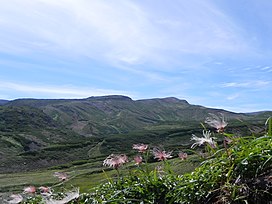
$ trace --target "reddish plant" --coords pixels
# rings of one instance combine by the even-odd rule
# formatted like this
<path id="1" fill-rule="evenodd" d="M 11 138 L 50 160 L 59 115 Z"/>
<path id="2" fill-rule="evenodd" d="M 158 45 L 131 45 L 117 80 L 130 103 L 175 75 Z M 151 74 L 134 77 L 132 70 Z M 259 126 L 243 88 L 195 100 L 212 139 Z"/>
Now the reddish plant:
<path id="1" fill-rule="evenodd" d="M 158 161 L 163 161 L 169 159 L 167 158 L 172 158 L 171 153 L 172 155 L 172 150 L 171 152 L 167 152 L 158 148 L 154 148 L 152 152 L 154 156 L 154 158 L 160 160 Z"/>
<path id="2" fill-rule="evenodd" d="M 36 192 L 36 188 L 33 186 L 29 186 L 27 187 L 26 187 L 22 190 L 24 190 L 24 193 L 35 193 Z"/>
<path id="3" fill-rule="evenodd" d="M 103 165 L 106 166 L 112 167 L 112 168 L 116 169 L 118 168 L 125 163 L 129 162 L 128 161 L 128 157 L 124 154 L 117 155 L 113 154 L 109 155 L 103 162 Z"/>
<path id="4" fill-rule="evenodd" d="M 138 150 L 138 152 L 143 153 L 147 151 L 148 147 L 148 145 L 146 144 L 133 144 L 132 148 Z"/>
<path id="5" fill-rule="evenodd" d="M 178 155 L 181 160 L 186 160 L 188 156 L 187 153 L 183 152 L 180 152 Z"/>
<path id="6" fill-rule="evenodd" d="M 143 160 L 141 156 L 138 155 L 134 157 L 135 164 L 140 165 L 141 164 Z"/>

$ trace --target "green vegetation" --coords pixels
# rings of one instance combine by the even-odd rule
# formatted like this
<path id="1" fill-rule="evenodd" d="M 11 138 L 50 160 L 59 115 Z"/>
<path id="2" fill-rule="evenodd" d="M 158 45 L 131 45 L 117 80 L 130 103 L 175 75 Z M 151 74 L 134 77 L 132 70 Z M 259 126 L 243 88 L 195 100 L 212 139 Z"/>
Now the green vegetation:
<path id="1" fill-rule="evenodd" d="M 62 197 L 73 186 L 79 187 L 81 195 L 77 203 L 83 203 L 84 198 L 90 201 L 119 203 L 125 198 L 132 203 L 137 203 L 140 199 L 146 203 L 185 203 L 191 201 L 197 203 L 213 202 L 224 203 L 221 199 L 236 203 L 245 201 L 259 203 L 264 199 L 270 199 L 270 190 L 263 186 L 270 186 L 271 162 L 271 119 L 267 119 L 272 112 L 264 112 L 248 114 L 240 114 L 193 105 L 185 101 L 174 98 L 156 99 L 134 101 L 127 97 L 119 96 L 109 96 L 107 97 L 94 97 L 78 100 L 48 100 L 22 99 L 8 102 L 0 106 L 0 192 L 21 192 L 23 188 L 30 185 L 39 186 L 51 186 L 54 190 L 54 195 L 58 192 L 63 192 Z M 131 145 L 138 143 L 149 144 L 150 150 L 154 147 L 161 147 L 172 151 L 173 159 L 161 162 L 157 162 L 150 153 L 146 158 L 143 166 L 137 167 L 131 162 L 118 170 L 104 169 L 101 164 L 108 155 L 125 153 L 131 158 L 136 154 Z M 232 132 L 232 135 L 217 133 L 215 127 L 211 127 L 210 131 L 214 132 L 212 136 L 217 138 L 217 149 L 206 149 L 199 147 L 195 150 L 191 149 L 191 138 L 193 133 L 197 136 L 202 134 L 203 122 L 209 113 L 223 113 L 227 118 L 229 125 L 225 128 L 225 132 Z M 52 176 L 56 171 L 65 172 L 70 176 L 66 182 L 60 182 Z M 189 155 L 187 161 L 181 161 L 177 156 L 181 150 Z M 233 142 L 226 146 L 225 136 Z M 164 167 L 164 173 L 158 171 L 157 166 Z M 267 121 L 266 128 L 262 125 Z M 42 200 L 39 196 L 34 199 Z M 252 182 L 257 185 L 251 187 Z"/>
<path id="2" fill-rule="evenodd" d="M 109 96 L 105 97 L 93 97 L 85 99 L 75 100 L 56 100 L 21 99 L 10 101 L 0 106 L 0 152 L 1 172 L 18 172 L 46 168 L 58 165 L 69 166 L 71 161 L 82 160 L 87 160 L 91 158 L 106 156 L 112 152 L 129 152 L 132 144 L 138 141 L 145 143 L 162 144 L 167 148 L 173 149 L 190 144 L 190 140 L 191 134 L 201 132 L 200 122 L 204 120 L 208 113 L 215 113 L 222 112 L 228 119 L 232 125 L 228 127 L 228 130 L 240 135 L 248 131 L 259 133 L 263 132 L 262 124 L 267 118 L 269 112 L 265 112 L 250 114 L 239 114 L 226 111 L 202 107 L 203 106 L 190 105 L 187 101 L 174 98 L 153 99 L 134 101 L 128 97 L 120 96 Z"/>
<path id="3" fill-rule="evenodd" d="M 134 150 L 129 153 L 131 156 L 140 154 L 145 162 L 136 166 L 132 163 L 127 164 L 126 157 L 120 156 L 121 160 L 109 160 L 109 165 L 113 164 L 114 170 L 107 169 L 102 172 L 99 159 L 91 161 L 82 160 L 69 167 L 70 179 L 64 182 L 46 183 L 45 184 L 52 187 L 55 191 L 46 196 L 40 196 L 38 192 L 34 197 L 24 195 L 25 203 L 42 203 L 46 201 L 67 200 L 70 204 L 89 203 L 176 203 L 267 203 L 272 200 L 272 182 L 271 178 L 272 168 L 272 150 L 271 117 L 266 121 L 267 127 L 267 131 L 264 135 L 260 136 L 253 135 L 249 136 L 238 136 L 235 134 L 228 134 L 224 132 L 215 133 L 203 132 L 203 138 L 197 136 L 196 143 L 200 145 L 197 149 L 191 150 L 185 146 L 173 152 L 169 152 L 155 148 L 152 152 L 152 147 L 143 151 L 139 149 L 139 154 Z M 174 156 L 180 151 L 191 153 L 187 160 L 182 161 L 178 158 L 169 159 L 170 154 Z M 49 171 L 45 173 L 37 173 L 36 180 L 41 179 L 39 182 L 43 181 L 42 177 L 54 173 Z M 162 161 L 156 162 L 154 159 L 152 153 Z M 81 195 L 75 187 L 69 187 L 72 185 L 81 188 Z M 216 129 L 222 131 L 221 126 Z M 99 144 L 103 145 L 106 141 L 103 141 Z M 215 142 L 214 137 L 219 138 Z M 213 137 L 208 137 L 211 133 Z M 36 185 L 33 181 L 32 185 Z"/>
<path id="4" fill-rule="evenodd" d="M 182 175 L 175 173 L 172 169 L 171 162 L 163 161 L 164 171 L 163 173 L 155 169 L 150 172 L 143 170 L 136 170 L 128 176 L 124 176 L 116 180 L 112 180 L 95 188 L 92 193 L 80 195 L 78 203 L 94 203 L 101 203 L 105 202 L 110 203 L 186 203 L 268 203 L 272 198 L 272 183 L 271 179 L 272 167 L 272 144 L 271 125 L 267 134 L 261 137 L 236 137 L 230 134 L 224 134 L 226 138 L 223 148 L 218 148 L 214 149 L 207 143 L 206 154 L 207 158 L 202 162 L 200 166 L 190 173 L 186 173 Z"/>

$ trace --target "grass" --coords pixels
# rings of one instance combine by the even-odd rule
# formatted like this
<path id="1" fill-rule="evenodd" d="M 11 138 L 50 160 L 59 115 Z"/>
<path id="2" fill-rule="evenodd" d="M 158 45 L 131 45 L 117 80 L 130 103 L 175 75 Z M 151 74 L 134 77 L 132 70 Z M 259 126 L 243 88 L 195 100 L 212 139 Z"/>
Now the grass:
<path id="1" fill-rule="evenodd" d="M 231 134 L 223 134 L 229 140 L 224 140 L 223 147 L 212 148 L 208 145 L 206 146 L 205 161 L 198 167 L 190 173 L 172 171 L 176 168 L 175 160 L 164 161 L 162 165 L 164 165 L 164 174 L 159 173 L 156 169 L 151 171 L 142 170 L 133 172 L 133 174 L 125 175 L 115 180 L 111 180 L 99 186 L 89 194 L 82 194 L 77 203 L 83 203 L 87 200 L 91 203 L 154 203 L 172 203 L 176 204 L 181 203 L 255 203 L 259 204 L 271 202 L 272 198 L 271 180 L 272 166 L 272 148 L 271 121 L 268 121 L 269 127 L 266 135 L 259 137 L 252 136 L 242 137 L 236 137 Z"/>
<path id="2" fill-rule="evenodd" d="M 39 187 L 45 185 L 49 186 L 53 186 L 59 183 L 57 178 L 53 177 L 54 172 L 59 171 L 63 171 L 69 174 L 70 179 L 61 186 L 67 188 L 71 188 L 71 186 L 76 186 L 80 188 L 80 192 L 84 193 L 89 192 L 90 189 L 102 183 L 107 181 L 107 176 L 113 178 L 117 176 L 116 171 L 109 168 L 105 169 L 102 165 L 101 160 L 97 161 L 90 160 L 92 161 L 78 161 L 78 163 L 85 163 L 77 165 L 77 162 L 74 162 L 66 168 L 56 166 L 51 168 L 51 170 L 35 171 L 19 173 L 0 174 L 0 193 L 11 192 L 21 192 L 24 187 L 32 185 Z M 173 167 L 174 171 L 180 174 L 191 171 L 200 163 L 193 160 L 197 159 L 193 156 L 190 157 L 192 158 L 185 162 L 182 162 L 178 159 L 172 159 L 170 162 Z M 137 167 L 131 162 L 127 167 L 121 171 L 121 174 L 126 175 L 131 169 L 135 169 Z M 150 168 L 153 168 L 159 163 L 155 162 L 149 164 Z M 106 175 L 104 171 L 104 170 L 106 170 Z"/>
<path id="3" fill-rule="evenodd" d="M 1 174 L 0 177 L 0 192 L 5 192 L 9 191 L 14 192 L 21 192 L 23 188 L 27 186 L 32 185 L 38 186 L 48 184 L 46 185 L 51 185 L 55 183 L 57 180 L 52 176 L 54 172 L 50 171 L 39 171 L 35 172 L 16 173 L 8 174 Z"/>
<path id="4" fill-rule="evenodd" d="M 237 134 L 212 134 L 221 138 L 217 140 L 219 145 L 215 148 L 207 144 L 205 148 L 201 147 L 193 151 L 188 149 L 189 143 L 183 147 L 177 142 L 179 138 L 184 137 L 190 133 L 191 135 L 191 129 L 185 134 L 176 130 L 170 130 L 166 131 L 159 129 L 150 131 L 148 134 L 141 137 L 146 141 L 151 141 L 156 139 L 158 145 L 163 141 L 167 141 L 168 147 L 174 150 L 173 155 L 176 156 L 178 151 L 182 150 L 190 154 L 186 161 L 182 161 L 178 158 L 170 159 L 166 161 L 156 162 L 151 155 L 147 156 L 145 160 L 147 163 L 139 167 L 136 166 L 131 162 L 116 170 L 102 167 L 103 153 L 107 153 L 111 150 L 104 152 L 111 143 L 111 147 L 118 146 L 117 151 L 121 151 L 126 149 L 125 144 L 121 143 L 124 134 L 119 134 L 112 137 L 105 137 L 103 141 L 92 147 L 90 150 L 95 152 L 96 157 L 76 161 L 72 161 L 68 164 L 56 166 L 48 170 L 40 171 L 0 175 L 0 191 L 5 192 L 21 192 L 23 187 L 31 185 L 38 187 L 42 185 L 52 186 L 54 189 L 54 195 L 57 196 L 66 189 L 71 189 L 76 186 L 80 188 L 80 195 L 77 201 L 71 201 L 70 203 L 90 203 L 131 203 L 135 202 L 154 203 L 241 203 L 263 203 L 272 200 L 272 194 L 270 186 L 271 182 L 272 164 L 272 137 L 271 132 L 272 126 L 271 117 L 267 121 L 268 126 L 266 135 L 261 136 L 253 134 L 250 136 L 237 137 Z M 55 171 L 63 171 L 68 173 L 69 177 L 68 181 L 60 182 L 52 176 Z M 141 135 L 141 131 L 127 134 L 126 145 L 131 147 L 133 143 L 136 143 L 135 135 Z M 81 147 L 79 146 L 60 146 L 54 145 L 50 151 L 60 148 L 64 150 Z M 40 203 L 42 198 L 38 195 L 33 198 L 27 198 L 27 203 Z M 128 154 L 131 158 L 136 154 L 131 149 Z M 200 130 L 196 128 L 196 135 L 199 135 Z M 163 172 L 157 169 L 162 166 Z M 232 129 L 239 128 L 239 124 Z M 202 158 L 196 155 L 202 155 Z"/>

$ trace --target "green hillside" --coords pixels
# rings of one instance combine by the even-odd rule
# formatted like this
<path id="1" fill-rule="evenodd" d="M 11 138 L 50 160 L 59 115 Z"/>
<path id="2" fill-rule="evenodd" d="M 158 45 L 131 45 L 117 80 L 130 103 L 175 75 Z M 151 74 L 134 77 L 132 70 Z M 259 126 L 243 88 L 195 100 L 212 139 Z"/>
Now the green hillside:
<path id="1" fill-rule="evenodd" d="M 8 106 L 25 106 L 38 108 L 54 120 L 56 124 L 61 125 L 68 129 L 70 129 L 77 133 L 85 136 L 113 134 L 130 132 L 134 130 L 145 128 L 165 122 L 190 121 L 203 121 L 209 113 L 215 113 L 222 112 L 228 119 L 249 119 L 250 117 L 244 114 L 239 114 L 230 112 L 223 110 L 207 108 L 200 106 L 190 104 L 186 101 L 175 98 L 151 99 L 134 101 L 128 97 L 122 96 L 107 96 L 103 97 L 91 97 L 86 99 L 66 100 L 53 100 L 23 99 L 16 100 L 8 103 Z"/>
<path id="2" fill-rule="evenodd" d="M 84 99 L 17 99 L 0 106 L 0 162 L 1 160 L 0 172 L 14 172 L 23 171 L 55 166 L 63 167 L 70 166 L 72 162 L 80 160 L 86 162 L 92 159 L 102 159 L 112 152 L 126 152 L 131 149 L 132 144 L 141 142 L 156 145 L 162 144 L 166 147 L 177 148 L 181 146 L 187 147 L 191 144 L 190 138 L 192 134 L 201 134 L 202 128 L 201 124 L 210 113 L 223 113 L 228 121 L 231 121 L 231 126 L 228 126 L 229 130 L 239 135 L 241 132 L 251 130 L 255 135 L 265 130 L 262 128 L 267 117 L 272 112 L 264 112 L 251 114 L 235 113 L 224 110 L 207 108 L 202 106 L 192 105 L 186 101 L 171 97 L 159 99 L 134 100 L 125 96 L 104 96 L 102 97 L 92 97 Z"/>

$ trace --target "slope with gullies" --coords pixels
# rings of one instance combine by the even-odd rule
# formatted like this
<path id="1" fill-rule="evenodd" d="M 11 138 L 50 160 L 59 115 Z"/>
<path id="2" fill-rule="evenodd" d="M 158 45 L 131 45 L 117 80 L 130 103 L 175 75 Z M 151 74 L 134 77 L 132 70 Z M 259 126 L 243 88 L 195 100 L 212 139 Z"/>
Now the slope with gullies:
<path id="1" fill-rule="evenodd" d="M 9 101 L 0 107 L 0 159 L 2 164 L 0 167 L 0 172 L 15 171 L 20 171 L 43 168 L 66 163 L 77 160 L 88 160 L 90 156 L 89 150 L 98 148 L 102 152 L 101 157 L 113 150 L 118 151 L 128 150 L 135 141 L 161 143 L 167 146 L 172 146 L 182 143 L 189 144 L 192 130 L 201 132 L 201 127 L 200 123 L 206 118 L 209 113 L 223 113 L 228 120 L 233 120 L 233 128 L 241 131 L 241 128 L 254 123 L 255 130 L 262 131 L 262 129 L 258 129 L 258 124 L 262 124 L 269 112 L 251 114 L 235 113 L 224 110 L 208 108 L 201 106 L 189 104 L 186 100 L 181 100 L 173 97 L 138 100 L 133 100 L 127 96 L 112 95 L 114 96 L 91 97 L 84 99 L 20 99 Z"/>

